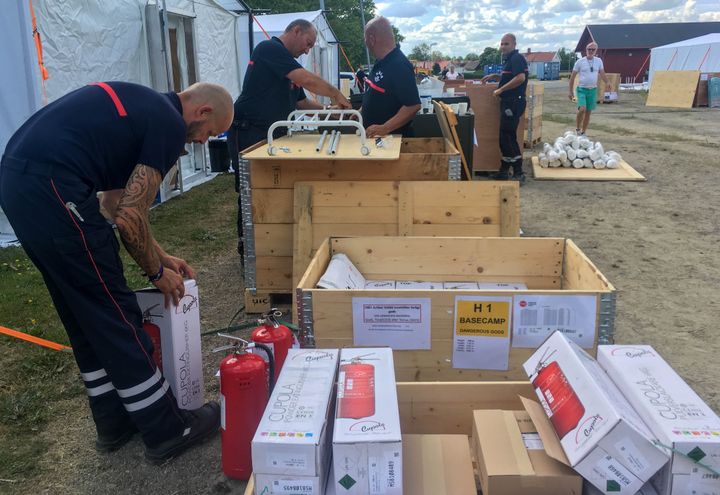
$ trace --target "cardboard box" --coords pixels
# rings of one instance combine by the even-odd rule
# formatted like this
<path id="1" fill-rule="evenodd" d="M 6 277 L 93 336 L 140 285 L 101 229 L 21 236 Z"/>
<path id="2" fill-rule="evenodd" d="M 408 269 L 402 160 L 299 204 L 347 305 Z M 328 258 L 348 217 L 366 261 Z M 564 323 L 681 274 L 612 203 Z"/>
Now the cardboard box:
<path id="1" fill-rule="evenodd" d="M 702 466 L 707 466 L 716 471 L 720 471 L 720 419 L 690 387 L 651 346 L 643 345 L 621 346 L 600 346 L 598 353 L 598 361 L 661 444 L 668 448 L 667 452 L 672 455 L 671 463 L 654 481 L 657 489 L 663 494 L 720 494 L 720 476 Z"/>
<path id="2" fill-rule="evenodd" d="M 403 479 L 404 493 L 416 495 L 436 495 L 441 494 L 464 495 L 477 495 L 477 491 L 470 452 L 469 440 L 467 435 L 457 435 L 411 434 L 402 436 L 403 446 Z"/>
<path id="3" fill-rule="evenodd" d="M 651 483 L 647 483 L 634 495 L 659 495 Z M 586 482 L 583 487 L 583 495 L 601 495 L 604 493 L 589 483 Z"/>
<path id="4" fill-rule="evenodd" d="M 198 289 L 195 280 L 185 280 L 185 294 L 178 305 L 165 308 L 165 295 L 155 288 L 143 289 L 135 292 L 138 304 L 145 317 L 160 328 L 163 374 L 173 393 L 180 408 L 191 410 L 199 408 L 204 404 L 204 385 L 202 359 Z"/>
<path id="5" fill-rule="evenodd" d="M 333 464 L 335 476 L 336 489 L 347 495 L 377 494 L 392 495 L 403 495 L 402 441 L 392 352 L 391 348 L 342 348 L 340 365 L 333 439 Z"/>
<path id="6" fill-rule="evenodd" d="M 569 467 L 550 457 L 545 450 L 536 428 L 527 411 L 475 410 L 472 443 L 479 469 L 483 495 L 579 495 L 582 490 L 582 478 Z"/>
<path id="7" fill-rule="evenodd" d="M 324 484 L 329 468 L 331 451 L 330 447 L 332 410 L 334 399 L 334 386 L 339 354 L 338 349 L 290 349 L 268 404 L 252 441 L 252 459 L 253 469 L 256 474 L 281 475 L 275 478 L 263 478 L 265 483 L 273 484 L 276 480 L 302 482 L 304 487 L 312 485 L 317 488 L 322 479 L 322 491 L 316 490 L 307 493 L 324 493 Z M 286 493 L 277 489 L 269 493 Z"/>
<path id="8" fill-rule="evenodd" d="M 550 421 L 570 465 L 587 480 L 606 493 L 634 494 L 659 470 L 668 462 L 669 456 L 653 444 L 653 435 L 597 362 L 583 350 L 559 332 L 554 332 L 524 364 L 524 368 Z"/>

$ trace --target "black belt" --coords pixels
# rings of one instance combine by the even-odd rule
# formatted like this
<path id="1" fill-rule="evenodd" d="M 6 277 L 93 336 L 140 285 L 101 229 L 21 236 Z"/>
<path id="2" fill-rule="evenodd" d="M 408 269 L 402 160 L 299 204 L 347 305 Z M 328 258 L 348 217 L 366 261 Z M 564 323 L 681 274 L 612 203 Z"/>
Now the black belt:
<path id="1" fill-rule="evenodd" d="M 1 167 L 21 173 L 23 173 L 53 177 L 56 170 L 59 170 L 54 165 L 45 163 L 38 162 L 26 159 L 22 159 L 3 154 Z"/>
<path id="2" fill-rule="evenodd" d="M 521 100 L 525 99 L 525 95 L 509 96 L 507 96 L 503 97 L 501 93 L 501 99 L 504 100 L 513 100 L 517 99 Z"/>

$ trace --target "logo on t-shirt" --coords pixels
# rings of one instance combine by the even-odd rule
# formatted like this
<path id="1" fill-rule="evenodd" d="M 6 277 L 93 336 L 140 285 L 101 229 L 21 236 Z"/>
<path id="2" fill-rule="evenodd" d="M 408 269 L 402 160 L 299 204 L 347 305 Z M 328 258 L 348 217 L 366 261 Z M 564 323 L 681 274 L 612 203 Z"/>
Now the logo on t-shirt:
<path id="1" fill-rule="evenodd" d="M 377 82 L 378 82 L 383 79 L 384 75 L 383 75 L 382 71 L 377 71 L 374 77 L 374 81 Z"/>

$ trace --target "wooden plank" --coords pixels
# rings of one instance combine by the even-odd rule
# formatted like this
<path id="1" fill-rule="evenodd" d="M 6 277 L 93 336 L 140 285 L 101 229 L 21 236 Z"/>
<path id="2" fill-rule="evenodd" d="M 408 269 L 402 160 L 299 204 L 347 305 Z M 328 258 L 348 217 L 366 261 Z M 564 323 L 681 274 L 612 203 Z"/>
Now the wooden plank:
<path id="1" fill-rule="evenodd" d="M 293 219 L 293 193 L 292 189 L 257 189 L 252 191 L 252 202 L 253 224 L 279 223 L 292 223 Z"/>
<path id="2" fill-rule="evenodd" d="M 305 271 L 302 275 L 298 283 L 298 288 L 312 289 L 325 271 L 332 255 L 330 247 L 330 242 L 328 238 L 317 248 L 315 255 Z"/>
<path id="3" fill-rule="evenodd" d="M 490 222 L 486 224 L 451 223 L 441 224 L 427 224 L 413 223 L 411 236 L 432 236 L 451 237 L 455 236 L 474 237 L 491 237 L 497 235 L 499 228 L 499 222 Z"/>
<path id="4" fill-rule="evenodd" d="M 594 264 L 579 248 L 573 241 L 568 239 L 565 246 L 565 254 L 563 262 L 563 289 L 571 290 L 578 289 L 588 289 L 600 291 L 615 291 L 614 287 Z"/>
<path id="5" fill-rule="evenodd" d="M 285 224 L 259 224 L 254 226 L 255 238 L 255 251 L 257 256 L 292 256 L 293 250 L 293 224 L 287 223 Z"/>
<path id="6" fill-rule="evenodd" d="M 256 259 L 256 288 L 259 290 L 264 290 L 290 293 L 293 287 L 292 285 L 293 265 L 292 256 L 258 256 Z"/>
<path id="7" fill-rule="evenodd" d="M 455 275 L 471 275 L 487 277 L 500 276 L 554 276 L 559 278 L 561 272 L 564 240 L 559 238 L 479 238 L 459 237 L 455 238 L 441 237 L 376 237 L 372 238 L 353 238 L 331 239 L 332 251 L 345 253 L 362 273 L 380 272 L 395 273 L 399 276 L 410 274 L 443 275 L 452 280 Z"/>
<path id="8" fill-rule="evenodd" d="M 679 108 L 691 108 L 694 101 L 700 75 L 700 71 L 654 71 L 652 81 L 646 103 L 646 106 L 653 106 Z"/>
<path id="9" fill-rule="evenodd" d="M 455 224 L 496 225 L 497 226 L 501 225 L 500 213 L 502 204 L 496 204 L 492 206 L 486 206 L 481 209 L 474 206 L 456 206 L 448 205 L 447 207 L 422 205 L 415 207 L 413 214 L 413 225 Z M 494 234 L 490 234 L 490 236 L 497 236 L 497 229 Z M 464 234 L 468 236 L 471 234 Z"/>
<path id="10" fill-rule="evenodd" d="M 465 180 L 472 180 L 472 175 L 468 166 L 466 157 L 465 157 L 460 140 L 458 136 L 456 128 L 458 124 L 457 117 L 449 105 L 442 103 L 442 105 L 452 136 L 452 141 L 457 149 L 459 150 L 465 176 Z"/>
<path id="11" fill-rule="evenodd" d="M 500 235 L 503 237 L 514 237 L 519 236 L 520 228 L 520 221 L 518 208 L 515 205 L 519 204 L 519 187 L 508 187 L 507 185 L 500 188 Z M 512 186 L 518 185 L 514 183 Z"/>
<path id="12" fill-rule="evenodd" d="M 397 236 L 397 226 L 395 223 L 389 224 L 347 224 L 343 223 L 331 224 L 318 224 L 313 221 L 313 230 L 312 232 L 313 246 L 317 246 L 325 239 L 329 237 L 363 237 L 386 236 Z"/>
<path id="13" fill-rule="evenodd" d="M 415 189 L 413 184 L 409 182 L 402 182 L 399 187 L 398 211 L 397 215 L 398 221 L 398 236 L 404 236 L 411 235 L 413 225 L 414 197 Z"/>
<path id="14" fill-rule="evenodd" d="M 327 154 L 328 145 L 327 140 L 323 150 L 317 153 L 316 148 L 320 134 L 295 134 L 291 136 L 284 136 L 273 140 L 273 146 L 276 150 L 276 154 L 272 156 L 268 154 L 268 146 L 264 145 L 243 154 L 243 159 L 254 160 L 275 160 L 279 161 L 296 160 L 327 161 L 342 160 L 365 161 L 377 161 L 396 160 L 400 157 L 401 136 L 394 136 L 390 139 L 385 139 L 383 148 L 376 147 L 373 139 L 366 139 L 366 145 L 370 151 L 369 155 L 362 155 L 361 150 L 361 136 L 353 134 L 342 134 L 339 143 L 336 155 Z M 280 148 L 285 148 L 290 151 L 284 151 Z"/>
<path id="15" fill-rule="evenodd" d="M 554 168 L 544 168 L 540 166 L 538 157 L 532 156 L 532 162 L 533 174 L 535 180 L 565 180 L 588 181 L 646 181 L 646 178 L 643 176 L 622 159 L 618 169 L 592 169 L 582 168 L 580 169 L 560 167 Z"/>
<path id="16" fill-rule="evenodd" d="M 335 181 L 331 182 L 312 182 L 315 189 L 313 203 L 315 207 L 326 206 L 338 207 L 351 205 L 361 207 L 374 206 L 397 206 L 398 186 L 398 181 L 378 181 L 374 182 L 350 181 Z M 305 184 L 305 182 L 295 184 Z"/>
<path id="17" fill-rule="evenodd" d="M 298 281 L 304 273 L 314 253 L 313 248 L 313 237 L 312 233 L 313 225 L 313 187 L 305 183 L 297 183 L 294 192 L 294 239 L 298 240 L 293 245 L 293 281 Z"/>
<path id="18" fill-rule="evenodd" d="M 355 206 L 345 207 L 321 207 L 315 206 L 313 209 L 313 219 L 315 223 L 332 223 L 342 219 L 344 223 L 352 224 L 365 223 L 396 223 L 398 214 L 397 209 L 397 204 L 393 206 L 369 206 L 359 207 Z"/>
<path id="19" fill-rule="evenodd" d="M 450 148 L 446 148 L 450 141 L 443 137 L 425 137 L 421 138 L 402 138 L 401 154 L 418 153 L 429 153 L 448 152 Z"/>

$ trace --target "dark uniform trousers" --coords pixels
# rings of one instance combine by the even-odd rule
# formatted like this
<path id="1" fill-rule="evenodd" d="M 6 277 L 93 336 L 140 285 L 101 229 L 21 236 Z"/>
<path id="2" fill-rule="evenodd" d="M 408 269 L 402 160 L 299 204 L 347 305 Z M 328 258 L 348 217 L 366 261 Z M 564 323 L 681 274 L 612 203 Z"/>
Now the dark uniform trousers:
<path id="1" fill-rule="evenodd" d="M 517 129 L 521 118 L 524 113 L 526 105 L 526 100 L 524 96 L 517 96 L 509 98 L 502 98 L 500 104 L 501 115 L 500 120 L 499 142 L 501 153 L 501 163 L 500 174 L 507 174 L 512 166 L 513 172 L 516 177 L 522 175 L 522 151 L 518 145 L 517 136 Z"/>
<path id="2" fill-rule="evenodd" d="M 88 394 L 90 407 L 99 435 L 114 436 L 132 427 L 131 422 L 139 429 L 146 444 L 152 447 L 183 432 L 185 425 L 171 390 L 152 360 L 153 345 L 142 327 L 142 316 L 134 292 L 127 287 L 119 254 L 119 243 L 112 228 L 100 213 L 98 199 L 92 185 L 53 169 L 52 165 L 16 159 L 5 155 L 0 166 L 0 204 L 28 256 L 41 272 L 58 314 L 66 330 Z M 77 215 L 71 211 L 71 205 L 77 210 Z"/>
<path id="3" fill-rule="evenodd" d="M 243 237 L 242 208 L 241 204 L 243 191 L 241 189 L 239 163 L 239 152 L 267 138 L 267 130 L 253 125 L 248 121 L 242 120 L 240 121 L 234 121 L 228 132 L 228 138 L 227 140 L 229 153 L 231 160 L 231 165 L 235 174 L 235 189 L 238 194 L 237 230 L 238 234 L 238 250 L 239 254 L 243 255 Z"/>

